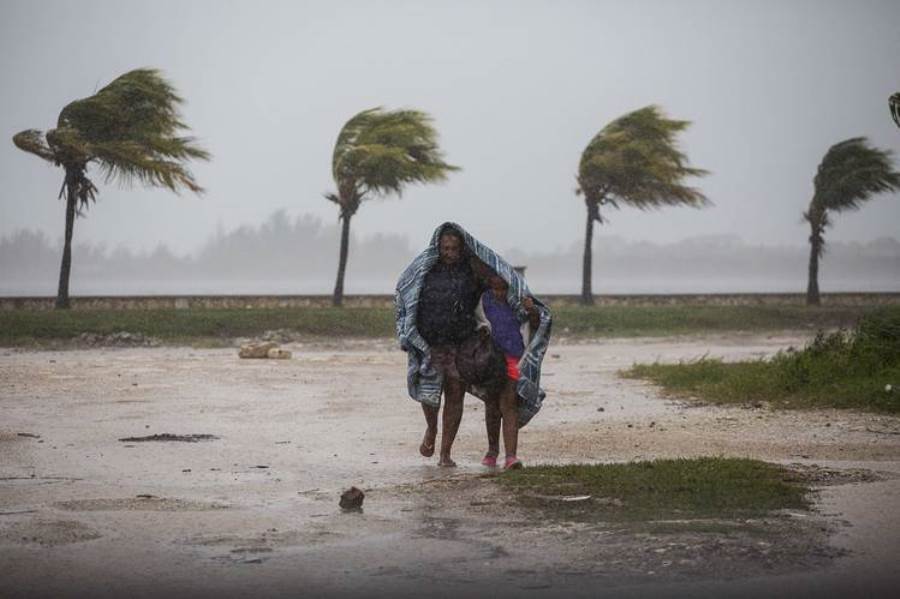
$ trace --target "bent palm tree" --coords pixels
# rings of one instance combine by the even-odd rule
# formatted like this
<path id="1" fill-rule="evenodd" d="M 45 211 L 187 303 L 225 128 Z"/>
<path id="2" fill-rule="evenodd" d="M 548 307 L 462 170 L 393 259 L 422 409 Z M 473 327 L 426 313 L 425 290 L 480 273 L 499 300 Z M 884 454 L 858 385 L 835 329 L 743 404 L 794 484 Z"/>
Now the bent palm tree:
<path id="1" fill-rule="evenodd" d="M 682 184 L 685 177 L 706 175 L 708 171 L 689 167 L 687 156 L 676 148 L 676 135 L 688 127 L 689 121 L 667 119 L 657 106 L 648 106 L 627 114 L 611 122 L 592 139 L 582 154 L 577 175 L 578 186 L 576 194 L 584 196 L 587 212 L 583 269 L 582 304 L 593 304 L 591 273 L 593 222 L 603 223 L 599 207 L 607 204 L 617 209 L 621 203 L 645 210 L 671 205 L 705 206 L 710 202 L 699 190 Z"/>
<path id="2" fill-rule="evenodd" d="M 69 277 L 71 265 L 71 244 L 75 216 L 96 199 L 97 188 L 87 176 L 87 168 L 93 163 L 99 167 L 107 182 L 115 179 L 126 185 L 136 181 L 149 186 L 165 187 L 177 193 L 182 187 L 197 193 L 203 192 L 185 166 L 187 159 L 209 159 L 208 153 L 194 144 L 193 138 L 179 136 L 180 131 L 188 128 L 180 119 L 177 109 L 182 100 L 156 69 L 139 69 L 125 73 L 90 97 L 74 101 L 63 108 L 58 118 L 57 127 L 46 132 L 31 129 L 16 134 L 12 139 L 16 146 L 64 169 L 65 177 L 59 196 L 66 199 L 66 218 L 64 244 L 56 306 L 63 309 L 69 307 Z"/>
<path id="3" fill-rule="evenodd" d="M 405 184 L 442 182 L 447 179 L 447 174 L 460 168 L 445 163 L 437 142 L 437 133 L 431 124 L 431 119 L 426 113 L 412 110 L 385 111 L 378 107 L 360 112 L 349 120 L 340 131 L 333 153 L 332 172 L 337 192 L 324 194 L 327 199 L 337 204 L 342 227 L 338 270 L 333 299 L 334 306 L 342 305 L 345 272 L 348 254 L 350 221 L 364 200 L 393 193 L 401 196 Z"/>
<path id="4" fill-rule="evenodd" d="M 845 140 L 830 147 L 818 168 L 814 180 L 814 194 L 807 211 L 802 216 L 810 224 L 811 232 L 809 239 L 811 247 L 808 271 L 807 305 L 818 305 L 820 301 L 818 282 L 818 263 L 824 252 L 824 231 L 831 223 L 828 213 L 857 210 L 877 193 L 900 190 L 900 172 L 893 171 L 890 151 L 871 147 L 864 136 Z"/>

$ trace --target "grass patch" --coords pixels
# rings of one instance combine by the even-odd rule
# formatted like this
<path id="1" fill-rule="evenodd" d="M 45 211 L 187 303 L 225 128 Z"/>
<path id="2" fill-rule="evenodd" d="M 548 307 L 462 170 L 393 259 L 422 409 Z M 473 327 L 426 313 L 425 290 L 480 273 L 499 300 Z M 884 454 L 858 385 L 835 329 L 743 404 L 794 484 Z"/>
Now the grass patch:
<path id="1" fill-rule="evenodd" d="M 554 310 L 554 334 L 579 337 L 614 337 L 665 336 L 703 333 L 736 332 L 757 332 L 830 329 L 853 326 L 861 317 L 875 310 L 875 306 L 829 306 L 809 307 L 797 305 L 675 305 L 671 306 L 567 306 Z M 900 306 L 891 308 L 900 314 Z"/>
<path id="2" fill-rule="evenodd" d="M 674 394 L 722 404 L 765 402 L 780 408 L 799 408 L 822 407 L 849 408 L 888 413 L 900 413 L 900 311 L 884 310 L 864 316 L 853 331 L 839 331 L 831 334 L 819 333 L 813 341 L 803 349 L 782 351 L 770 359 L 731 363 L 706 358 L 677 364 L 650 364 L 636 365 L 621 374 L 627 377 L 651 380 Z"/>
<path id="3" fill-rule="evenodd" d="M 385 309 L 361 308 L 311 308 L 307 309 L 191 309 L 48 311 L 13 311 L 0 313 L 0 343 L 7 345 L 25 344 L 44 340 L 71 339 L 83 333 L 110 334 L 119 331 L 139 333 L 171 342 L 188 342 L 195 339 L 207 340 L 255 336 L 269 330 L 285 329 L 301 335 L 351 337 L 389 337 L 394 331 L 393 313 Z"/>
<path id="4" fill-rule="evenodd" d="M 391 308 L 311 308 L 256 309 L 192 309 L 40 311 L 17 310 L 0 312 L 0 345 L 35 345 L 46 341 L 73 339 L 84 332 L 105 335 L 120 331 L 139 333 L 171 343 L 199 343 L 211 344 L 234 337 L 252 337 L 269 330 L 284 329 L 300 335 L 338 337 L 386 338 L 394 335 L 394 314 Z M 853 325 L 859 317 L 872 311 L 872 306 L 830 306 L 811 308 L 787 305 L 743 306 L 676 306 L 626 306 L 592 307 L 564 306 L 554 309 L 554 336 L 586 338 L 656 336 L 734 332 L 760 332 L 790 330 L 811 330 Z M 895 307 L 894 312 L 900 315 L 900 307 Z"/>
<path id="5" fill-rule="evenodd" d="M 550 516 L 566 519 L 597 521 L 639 521 L 758 517 L 782 509 L 807 509 L 809 489 L 782 466 L 755 460 L 735 458 L 698 458 L 657 460 L 617 464 L 553 466 L 535 466 L 508 472 L 496 478 L 500 483 L 516 491 L 516 499 L 523 507 L 540 508 Z M 590 495 L 591 500 L 568 502 L 560 498 Z"/>

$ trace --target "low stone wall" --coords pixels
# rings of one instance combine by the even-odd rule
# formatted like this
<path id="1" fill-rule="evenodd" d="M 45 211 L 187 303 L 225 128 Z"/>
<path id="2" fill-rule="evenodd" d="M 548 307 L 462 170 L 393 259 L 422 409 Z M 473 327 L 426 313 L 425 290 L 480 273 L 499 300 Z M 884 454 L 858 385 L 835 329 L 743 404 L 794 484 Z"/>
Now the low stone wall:
<path id="1" fill-rule="evenodd" d="M 219 295 L 215 296 L 95 296 L 71 298 L 72 310 L 136 310 L 204 308 L 209 309 L 253 309 L 331 307 L 331 295 Z M 603 295 L 595 296 L 596 305 L 657 306 L 680 305 L 804 305 L 804 294 L 778 293 L 746 293 L 742 294 Z M 835 293 L 822 295 L 822 305 L 900 305 L 900 292 L 879 293 Z M 55 297 L 0 297 L 0 310 L 53 310 Z M 348 307 L 392 307 L 393 295 L 351 295 L 344 298 L 344 305 Z M 551 306 L 578 305 L 579 295 L 548 295 L 540 298 Z"/>

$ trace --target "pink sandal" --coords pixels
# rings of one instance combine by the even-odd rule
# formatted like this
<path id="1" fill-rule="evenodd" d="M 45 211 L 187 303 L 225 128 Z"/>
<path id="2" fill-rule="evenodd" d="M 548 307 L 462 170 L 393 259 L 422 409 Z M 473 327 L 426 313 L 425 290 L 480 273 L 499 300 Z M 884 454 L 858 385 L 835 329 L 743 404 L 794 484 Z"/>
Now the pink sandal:
<path id="1" fill-rule="evenodd" d="M 490 467 L 488 468 L 493 468 L 497 467 L 497 456 L 492 455 L 488 454 L 484 456 L 481 462 L 483 466 Z"/>
<path id="2" fill-rule="evenodd" d="M 505 459 L 505 464 L 504 469 L 510 470 L 515 469 L 520 469 L 524 466 L 522 462 L 514 455 L 507 455 Z"/>

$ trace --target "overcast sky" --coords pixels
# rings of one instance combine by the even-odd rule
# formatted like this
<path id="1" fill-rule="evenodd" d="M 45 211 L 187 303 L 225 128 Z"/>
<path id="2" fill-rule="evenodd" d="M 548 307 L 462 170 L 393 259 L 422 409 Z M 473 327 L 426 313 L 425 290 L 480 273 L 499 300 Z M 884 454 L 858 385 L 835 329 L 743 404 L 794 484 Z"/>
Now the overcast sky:
<path id="1" fill-rule="evenodd" d="M 63 203 L 56 200 L 63 172 L 13 147 L 11 136 L 25 128 L 52 128 L 63 105 L 90 94 L 129 69 L 149 66 L 161 69 L 185 98 L 184 118 L 214 159 L 193 169 L 207 193 L 202 197 L 102 184 L 98 202 L 76 225 L 75 240 L 147 250 L 162 242 L 179 253 L 197 250 L 216 230 L 260 223 L 278 208 L 335 223 L 337 210 L 321 194 L 332 189 L 329 157 L 341 125 L 357 111 L 375 106 L 419 108 L 433 115 L 448 161 L 464 168 L 442 186 L 410 187 L 401 199 L 375 200 L 363 206 L 351 225 L 358 236 L 386 232 L 406 234 L 414 246 L 423 245 L 436 223 L 454 219 L 498 251 L 515 246 L 545 252 L 583 241 L 584 205 L 574 194 L 577 159 L 590 138 L 612 118 L 654 102 L 674 117 L 694 121 L 680 143 L 695 165 L 713 172 L 697 182 L 715 204 L 708 209 L 670 208 L 648 214 L 626 208 L 611 214 L 601 234 L 666 243 L 698 235 L 737 235 L 749 243 L 803 244 L 808 233 L 800 218 L 811 197 L 814 170 L 830 144 L 862 134 L 878 146 L 900 152 L 900 131 L 890 119 L 886 98 L 900 90 L 900 5 L 895 0 L 851 2 L 722 1 L 696 2 L 269 2 L 81 0 L 64 2 L 3 0 L 0 4 L 0 236 L 26 227 L 61 237 L 64 220 Z M 900 234 L 900 195 L 879 196 L 858 213 L 839 216 L 827 239 L 860 242 Z"/>

